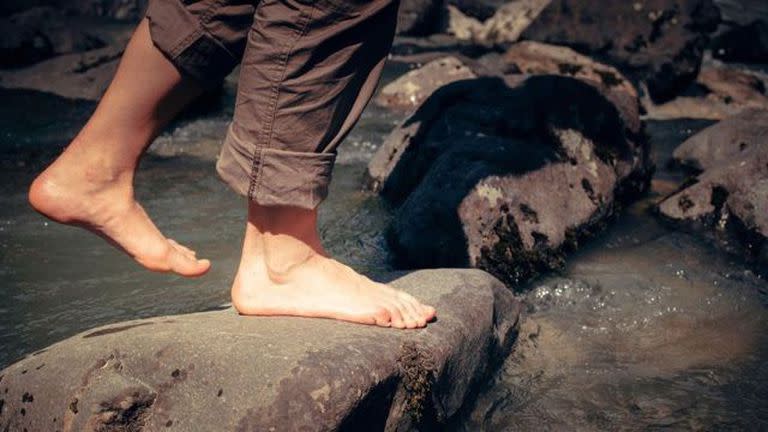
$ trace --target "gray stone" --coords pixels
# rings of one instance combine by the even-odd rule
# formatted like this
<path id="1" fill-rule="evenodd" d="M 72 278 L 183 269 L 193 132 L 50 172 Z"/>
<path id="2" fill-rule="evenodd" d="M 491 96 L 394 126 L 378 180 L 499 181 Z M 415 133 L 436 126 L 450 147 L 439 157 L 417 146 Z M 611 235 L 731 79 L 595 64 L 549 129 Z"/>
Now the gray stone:
<path id="1" fill-rule="evenodd" d="M 448 20 L 446 32 L 455 35 L 458 39 L 471 41 L 477 44 L 490 47 L 497 45 L 505 45 L 517 41 L 523 32 L 549 4 L 551 0 L 517 0 L 505 4 L 496 10 L 493 15 L 484 21 L 466 15 L 458 8 L 451 5 L 447 6 Z"/>
<path id="2" fill-rule="evenodd" d="M 402 331 L 317 319 L 278 317 L 240 317 L 231 309 L 185 315 L 152 318 L 106 326 L 72 337 L 34 354 L 0 372 L 0 429 L 42 431 L 162 430 L 166 427 L 188 431 L 249 430 L 405 430 L 442 425 L 455 415 L 508 352 L 516 336 L 520 304 L 500 282 L 484 272 L 461 270 L 416 271 L 391 282 L 438 308 L 438 319 L 423 330 Z"/>
<path id="3" fill-rule="evenodd" d="M 408 72 L 382 88 L 374 100 L 377 105 L 389 108 L 406 109 L 412 109 L 420 104 L 439 87 L 458 80 L 476 78 L 477 74 L 462 60 L 454 56 L 450 56 L 431 61 L 420 67 Z"/>
<path id="4" fill-rule="evenodd" d="M 651 168 L 639 118 L 615 105 L 605 94 L 608 90 L 595 83 L 559 76 L 536 77 L 487 78 L 456 82 L 439 89 L 390 135 L 369 164 L 369 185 L 398 208 L 388 235 L 398 265 L 405 267 L 478 267 L 486 270 L 508 283 L 517 283 L 543 271 L 558 267 L 562 262 L 564 253 L 601 226 L 623 200 L 646 189 Z"/>
<path id="5" fill-rule="evenodd" d="M 758 110 L 747 110 L 739 115 L 716 124 L 689 138 L 674 153 L 674 159 L 682 165 L 704 171 L 679 190 L 658 203 L 658 212 L 666 220 L 685 229 L 701 233 L 715 240 L 728 251 L 760 264 L 768 262 L 768 164 L 768 111 Z"/>

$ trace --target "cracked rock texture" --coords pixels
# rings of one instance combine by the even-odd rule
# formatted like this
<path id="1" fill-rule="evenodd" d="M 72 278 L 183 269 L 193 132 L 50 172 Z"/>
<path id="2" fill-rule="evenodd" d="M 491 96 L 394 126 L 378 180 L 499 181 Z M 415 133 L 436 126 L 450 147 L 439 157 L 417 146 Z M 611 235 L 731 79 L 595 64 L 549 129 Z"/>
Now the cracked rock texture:
<path id="1" fill-rule="evenodd" d="M 240 317 L 231 309 L 139 320 L 101 327 L 70 338 L 31 355 L 0 372 L 0 430 L 31 431 L 180 430 L 184 431 L 279 430 L 327 431 L 332 430 L 403 430 L 437 428 L 450 419 L 507 354 L 516 338 L 520 303 L 496 278 L 478 270 L 426 270 L 407 274 L 391 282 L 438 308 L 439 319 L 422 330 L 400 331 L 319 319 L 271 317 Z"/>
<path id="2" fill-rule="evenodd" d="M 369 186 L 399 208 L 387 233 L 397 264 L 403 267 L 477 267 L 488 271 L 509 284 L 515 284 L 562 265 L 564 253 L 574 248 L 579 240 L 600 229 L 621 202 L 645 190 L 652 170 L 637 109 L 613 100 L 629 100 L 611 93 L 622 92 L 621 87 L 559 76 L 545 75 L 528 77 L 518 75 L 505 78 L 483 78 L 456 82 L 440 88 L 390 135 L 368 165 Z"/>
<path id="3" fill-rule="evenodd" d="M 673 155 L 676 162 L 701 173 L 658 205 L 658 211 L 663 218 L 684 228 L 702 233 L 713 238 L 728 251 L 760 264 L 768 263 L 768 163 L 768 111 L 752 109 L 713 125 L 688 139 L 676 149 Z"/>

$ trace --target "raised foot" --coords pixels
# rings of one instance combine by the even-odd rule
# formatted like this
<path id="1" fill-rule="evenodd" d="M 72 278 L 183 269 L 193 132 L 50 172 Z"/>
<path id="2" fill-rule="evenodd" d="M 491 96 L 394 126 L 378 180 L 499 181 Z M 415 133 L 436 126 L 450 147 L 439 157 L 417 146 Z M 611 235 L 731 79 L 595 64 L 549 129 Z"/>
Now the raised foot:
<path id="1" fill-rule="evenodd" d="M 294 266 L 288 271 L 278 275 L 268 271 L 264 259 L 253 257 L 244 259 L 232 288 L 232 303 L 239 314 L 250 315 L 273 316 L 277 315 L 328 318 L 364 324 L 409 329 L 425 327 L 435 316 L 435 309 L 421 303 L 409 294 L 370 280 L 337 261 L 315 253 L 309 259 Z"/>
<path id="2" fill-rule="evenodd" d="M 59 159 L 33 182 L 29 192 L 29 202 L 35 210 L 54 221 L 65 224 L 82 227 L 100 236 L 117 248 L 123 251 L 149 270 L 161 272 L 174 272 L 187 277 L 193 277 L 205 274 L 210 268 L 210 261 L 196 258 L 195 252 L 163 236 L 140 205 L 133 198 L 133 193 L 130 179 L 93 180 L 86 171 L 79 168 L 71 169 Z"/>

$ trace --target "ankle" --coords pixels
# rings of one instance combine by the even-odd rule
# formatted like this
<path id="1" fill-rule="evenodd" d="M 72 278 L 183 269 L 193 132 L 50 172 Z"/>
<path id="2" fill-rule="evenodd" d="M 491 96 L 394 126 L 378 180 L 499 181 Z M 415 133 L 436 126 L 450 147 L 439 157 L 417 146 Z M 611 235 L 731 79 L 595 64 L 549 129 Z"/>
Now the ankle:
<path id="1" fill-rule="evenodd" d="M 317 230 L 317 220 L 316 211 L 290 207 L 266 207 L 250 202 L 249 209 L 249 215 L 243 249 L 243 261 L 240 268 L 255 268 L 253 263 L 259 263 L 264 278 L 273 283 L 284 283 L 290 279 L 295 270 L 325 255 Z"/>
<path id="2" fill-rule="evenodd" d="M 74 140 L 52 167 L 57 170 L 78 177 L 83 181 L 96 184 L 132 184 L 138 160 L 126 157 L 111 149 L 119 148 L 123 145 L 118 142 L 104 142 L 97 144 L 84 144 L 78 140 Z"/>

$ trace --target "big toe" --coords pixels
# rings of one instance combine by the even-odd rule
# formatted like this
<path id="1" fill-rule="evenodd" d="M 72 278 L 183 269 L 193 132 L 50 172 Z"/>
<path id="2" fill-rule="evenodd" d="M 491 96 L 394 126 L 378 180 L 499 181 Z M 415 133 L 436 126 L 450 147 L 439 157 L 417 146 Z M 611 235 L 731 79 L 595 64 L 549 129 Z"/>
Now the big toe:
<path id="1" fill-rule="evenodd" d="M 186 277 L 192 277 L 201 276 L 209 270 L 211 265 L 210 261 L 206 259 L 198 259 L 189 253 L 185 253 L 173 247 L 168 258 L 168 263 L 171 271 Z"/>

